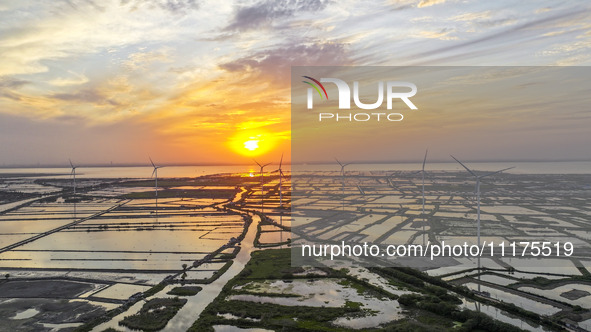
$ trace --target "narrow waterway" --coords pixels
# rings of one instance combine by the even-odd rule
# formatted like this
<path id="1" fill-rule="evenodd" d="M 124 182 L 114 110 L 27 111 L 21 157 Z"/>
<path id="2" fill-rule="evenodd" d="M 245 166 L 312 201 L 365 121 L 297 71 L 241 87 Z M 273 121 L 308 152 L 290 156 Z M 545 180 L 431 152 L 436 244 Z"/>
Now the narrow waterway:
<path id="1" fill-rule="evenodd" d="M 246 264 L 250 259 L 251 252 L 253 251 L 253 242 L 255 238 L 257 230 L 257 226 L 260 221 L 260 217 L 254 214 L 253 219 L 245 237 L 241 243 L 241 248 L 232 265 L 224 274 L 211 284 L 202 285 L 203 289 L 197 295 L 186 298 L 189 300 L 168 323 L 166 327 L 161 331 L 173 332 L 182 331 L 186 331 L 199 316 L 206 306 L 210 304 L 220 293 L 222 289 L 227 283 L 231 279 L 241 272 Z"/>
<path id="2" fill-rule="evenodd" d="M 253 221 L 248 227 L 247 233 L 240 245 L 241 249 L 237 255 L 233 260 L 233 264 L 225 273 L 212 283 L 204 285 L 200 285 L 203 289 L 196 296 L 185 297 L 188 301 L 179 311 L 167 324 L 165 328 L 161 330 L 169 332 L 186 331 L 198 318 L 201 313 L 219 294 L 228 281 L 241 272 L 246 264 L 250 259 L 251 252 L 256 249 L 253 245 L 257 230 L 257 227 L 261 220 L 258 215 L 253 215 Z M 136 303 L 124 312 L 116 316 L 109 321 L 95 327 L 92 332 L 100 332 L 110 327 L 117 330 L 131 332 L 136 331 L 117 324 L 124 318 L 137 313 L 142 308 L 146 301 L 154 298 L 169 297 L 172 296 L 165 294 L 179 284 L 167 285 L 162 291 L 154 295 Z M 234 202 L 238 201 L 247 191 L 243 188 L 241 192 L 235 197 Z"/>

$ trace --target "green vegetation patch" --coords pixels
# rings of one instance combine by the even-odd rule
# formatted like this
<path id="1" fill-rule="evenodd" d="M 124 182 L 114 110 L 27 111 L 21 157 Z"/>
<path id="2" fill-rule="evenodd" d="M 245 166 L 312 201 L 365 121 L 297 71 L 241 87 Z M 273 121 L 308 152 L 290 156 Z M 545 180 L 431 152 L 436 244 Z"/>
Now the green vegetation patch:
<path id="1" fill-rule="evenodd" d="M 165 327 L 167 323 L 187 301 L 186 299 L 172 298 L 158 298 L 147 301 L 137 314 L 125 317 L 119 324 L 132 329 L 136 329 L 146 331 L 156 331 Z"/>
<path id="2" fill-rule="evenodd" d="M 331 322 L 340 317 L 358 313 L 361 311 L 355 304 L 340 308 L 324 307 L 324 308 L 301 306 L 284 306 L 266 303 L 261 303 L 231 300 L 233 301 L 222 301 L 216 302 L 214 306 L 209 305 L 199 318 L 188 331 L 211 331 L 213 325 L 222 324 L 228 324 L 244 328 L 253 327 L 262 327 L 280 330 L 283 328 L 291 328 L 287 330 L 303 330 L 307 329 L 333 331 L 345 331 L 345 329 L 332 326 Z M 260 319 L 260 322 L 253 322 L 245 319 L 233 320 L 228 321 L 217 314 L 229 313 L 242 318 Z"/>
<path id="3" fill-rule="evenodd" d="M 195 295 L 201 291 L 203 287 L 195 286 L 185 286 L 183 287 L 176 287 L 171 290 L 167 293 L 168 295 L 181 296 L 191 296 Z"/>
<path id="4" fill-rule="evenodd" d="M 349 329 L 333 326 L 331 322 L 340 317 L 347 316 L 363 315 L 364 313 L 361 303 L 349 301 L 342 307 L 329 307 L 285 306 L 267 303 L 260 303 L 227 299 L 230 295 L 250 293 L 248 288 L 240 290 L 232 290 L 237 285 L 243 285 L 253 281 L 286 280 L 306 277 L 292 275 L 304 271 L 301 267 L 291 267 L 291 249 L 271 249 L 253 252 L 250 260 L 242 271 L 224 287 L 221 293 L 202 313 L 200 317 L 193 325 L 189 331 L 213 331 L 212 325 L 230 325 L 243 328 L 262 327 L 274 330 L 298 331 L 307 330 L 336 331 L 345 331 Z M 287 297 L 298 296 L 294 294 L 255 293 L 251 295 L 279 297 Z M 228 313 L 239 318 L 237 319 L 229 319 L 219 316 Z M 340 275 L 336 271 L 327 269 L 330 273 L 326 277 L 333 277 Z"/>
<path id="5" fill-rule="evenodd" d="M 291 254 L 290 249 L 280 249 L 276 250 L 253 251 L 251 259 L 239 275 L 240 278 L 247 279 L 272 279 L 293 278 L 293 274 L 302 271 L 302 269 L 298 267 L 291 267 Z"/>

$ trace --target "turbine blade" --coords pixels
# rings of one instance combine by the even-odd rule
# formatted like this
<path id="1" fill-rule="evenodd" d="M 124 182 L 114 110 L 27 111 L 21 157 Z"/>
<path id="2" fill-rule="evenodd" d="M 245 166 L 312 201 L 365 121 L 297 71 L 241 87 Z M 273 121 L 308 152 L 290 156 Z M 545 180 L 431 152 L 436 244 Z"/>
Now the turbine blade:
<path id="1" fill-rule="evenodd" d="M 449 155 L 455 160 L 471 174 L 476 177 L 478 176 L 471 170 L 461 162 L 452 155 Z"/>
<path id="2" fill-rule="evenodd" d="M 265 164 L 261 167 L 265 167 L 271 164 L 272 163 L 268 163 L 266 164 Z"/>
<path id="3" fill-rule="evenodd" d="M 281 169 L 283 157 L 283 153 L 282 153 L 279 165 L 279 169 Z"/>
<path id="4" fill-rule="evenodd" d="M 422 171 L 424 172 L 426 161 L 428 150 L 427 148 L 426 150 L 422 166 Z"/>
<path id="5" fill-rule="evenodd" d="M 480 176 L 480 178 L 486 177 L 492 175 L 505 171 L 511 169 L 516 168 L 514 167 L 511 167 L 507 168 L 497 171 L 485 174 Z"/>
<path id="6" fill-rule="evenodd" d="M 151 165 L 155 168 L 156 167 L 150 156 L 149 155 L 149 159 L 151 163 Z"/>
<path id="7" fill-rule="evenodd" d="M 341 167 L 344 167 L 342 163 L 336 158 L 334 158 Z"/>
<path id="8" fill-rule="evenodd" d="M 259 163 L 254 159 L 252 160 L 260 167 L 262 167 L 260 163 Z"/>
<path id="9" fill-rule="evenodd" d="M 74 166 L 70 158 L 69 161 L 72 168 L 74 168 Z"/>
<path id="10" fill-rule="evenodd" d="M 154 168 L 153 172 L 152 173 L 151 178 L 155 176 L 154 175 L 156 172 L 157 168 Z"/>

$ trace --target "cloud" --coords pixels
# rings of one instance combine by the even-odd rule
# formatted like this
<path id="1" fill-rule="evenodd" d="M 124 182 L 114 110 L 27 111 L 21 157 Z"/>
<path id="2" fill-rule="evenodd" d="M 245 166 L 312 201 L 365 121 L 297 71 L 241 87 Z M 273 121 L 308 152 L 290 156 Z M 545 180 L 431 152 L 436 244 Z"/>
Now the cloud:
<path id="1" fill-rule="evenodd" d="M 446 0 L 421 0 L 417 6 L 417 7 L 421 8 L 426 7 L 433 6 L 433 5 L 445 3 Z"/>
<path id="2" fill-rule="evenodd" d="M 390 7 L 390 11 L 400 11 L 410 9 L 415 7 L 416 0 L 391 0 L 386 3 L 386 5 Z"/>
<path id="3" fill-rule="evenodd" d="M 195 0 L 121 0 L 121 5 L 130 7 L 132 11 L 136 10 L 142 6 L 147 6 L 153 9 L 155 8 L 165 10 L 171 13 L 178 14 L 186 14 L 190 11 L 199 9 L 200 6 L 199 1 Z"/>
<path id="4" fill-rule="evenodd" d="M 88 88 L 71 93 L 58 93 L 54 94 L 50 97 L 64 101 L 74 101 L 78 102 L 94 104 L 99 105 L 107 105 L 118 106 L 119 103 L 105 96 L 97 90 Z"/>
<path id="5" fill-rule="evenodd" d="M 128 45 L 162 41 L 168 41 L 182 31 L 178 26 L 161 23 L 170 21 L 170 15 L 159 11 L 138 11 L 131 13 L 121 10 L 121 6 L 105 1 L 99 9 L 93 2 L 83 1 L 71 1 L 67 2 L 51 2 L 41 5 L 12 12 L 0 12 L 0 19 L 4 24 L 0 31 L 0 51 L 2 58 L 0 65 L 0 75 L 33 74 L 51 71 L 53 62 L 71 58 L 73 63 L 79 63 L 84 60 L 84 56 L 96 54 L 109 49 L 120 49 Z"/>
<path id="6" fill-rule="evenodd" d="M 447 40 L 454 40 L 459 39 L 455 36 L 450 36 L 450 34 L 454 32 L 454 30 L 449 28 L 444 28 L 438 31 L 420 31 L 419 33 L 414 35 L 415 37 L 424 38 L 436 39 Z"/>
<path id="7" fill-rule="evenodd" d="M 128 56 L 128 60 L 123 62 L 123 66 L 128 70 L 138 70 L 145 71 L 149 65 L 156 63 L 168 63 L 172 62 L 171 57 L 172 50 L 168 48 L 160 48 L 162 49 L 151 51 L 143 52 L 139 52 L 133 53 Z"/>
<path id="8" fill-rule="evenodd" d="M 32 83 L 29 81 L 15 78 L 11 77 L 0 77 L 0 89 L 4 88 L 8 88 L 12 89 L 19 88 L 23 86 Z"/>
<path id="9" fill-rule="evenodd" d="M 469 12 L 460 14 L 455 16 L 450 19 L 453 21 L 480 21 L 491 18 L 491 11 L 485 11 L 483 12 Z"/>
<path id="10" fill-rule="evenodd" d="M 346 51 L 346 45 L 341 43 L 317 43 L 306 45 L 306 44 L 281 47 L 273 49 L 265 50 L 221 64 L 219 67 L 229 72 L 238 72 L 259 74 L 270 81 L 288 83 L 289 77 L 291 66 L 316 66 L 329 65 L 333 66 L 344 65 L 349 65 L 353 63 Z"/>
<path id="11" fill-rule="evenodd" d="M 301 12 L 312 12 L 316 13 L 325 9 L 330 2 L 329 0 L 288 0 L 284 1 L 266 0 L 258 2 L 251 6 L 239 7 L 236 12 L 230 24 L 223 30 L 230 31 L 244 31 L 259 28 L 270 25 L 274 20 L 292 17 Z"/>
<path id="12" fill-rule="evenodd" d="M 456 22 L 464 22 L 469 26 L 473 26 L 479 28 L 491 28 L 499 26 L 509 25 L 518 21 L 513 15 L 502 17 L 492 17 L 497 16 L 501 13 L 494 13 L 490 11 L 474 12 L 467 12 L 451 17 L 450 20 Z M 467 31 L 475 32 L 473 29 Z"/>
<path id="13" fill-rule="evenodd" d="M 503 29 L 461 42 L 451 44 L 447 46 L 420 52 L 412 55 L 412 58 L 423 59 L 421 63 L 413 63 L 416 65 L 420 64 L 424 65 L 433 62 L 441 63 L 448 59 L 455 61 L 460 61 L 466 59 L 472 59 L 478 56 L 486 55 L 490 58 L 492 50 L 499 52 L 509 49 L 515 51 L 512 45 L 519 44 L 520 48 L 526 50 L 523 45 L 524 40 L 531 42 L 537 41 L 536 35 L 542 29 L 546 29 L 554 24 L 558 24 L 566 22 L 572 22 L 586 17 L 588 13 L 579 9 L 572 9 L 568 11 L 563 11 L 550 16 L 529 20 L 521 24 L 516 24 Z M 425 60 L 435 55 L 438 59 L 429 61 Z M 549 42 L 545 40 L 545 45 Z"/>
<path id="14" fill-rule="evenodd" d="M 30 81 L 20 79 L 12 77 L 4 76 L 6 77 L 0 77 L 0 99 L 8 99 L 12 101 L 20 101 L 22 98 L 21 94 L 15 91 L 19 89 L 24 86 L 31 84 Z"/>
<path id="15" fill-rule="evenodd" d="M 55 86 L 61 87 L 74 85 L 78 85 L 83 84 L 89 82 L 89 78 L 84 75 L 80 74 L 78 74 L 72 71 L 67 72 L 71 75 L 67 77 L 60 77 L 50 80 L 49 83 Z"/>

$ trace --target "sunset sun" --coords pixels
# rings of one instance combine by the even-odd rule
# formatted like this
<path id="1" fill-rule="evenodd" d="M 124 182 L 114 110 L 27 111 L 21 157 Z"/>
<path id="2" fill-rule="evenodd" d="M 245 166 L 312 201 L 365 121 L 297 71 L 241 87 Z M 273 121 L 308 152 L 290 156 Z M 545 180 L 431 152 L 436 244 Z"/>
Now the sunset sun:
<path id="1" fill-rule="evenodd" d="M 248 157 L 254 157 L 263 155 L 273 150 L 277 144 L 274 135 L 264 131 L 256 130 L 249 130 L 243 131 L 236 132 L 234 136 L 231 137 L 228 142 L 231 150 L 240 155 Z"/>
<path id="2" fill-rule="evenodd" d="M 244 143 L 244 148 L 250 151 L 254 151 L 258 149 L 259 147 L 259 140 L 253 139 L 252 139 L 245 142 Z"/>

